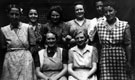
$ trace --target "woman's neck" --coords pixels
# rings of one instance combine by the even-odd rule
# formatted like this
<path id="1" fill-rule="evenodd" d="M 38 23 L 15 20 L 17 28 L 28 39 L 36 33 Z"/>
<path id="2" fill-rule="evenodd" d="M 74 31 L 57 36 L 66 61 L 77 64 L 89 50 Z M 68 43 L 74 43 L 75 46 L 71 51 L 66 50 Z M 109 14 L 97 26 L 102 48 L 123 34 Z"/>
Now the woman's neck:
<path id="1" fill-rule="evenodd" d="M 86 44 L 79 46 L 78 44 L 78 47 L 81 51 L 82 50 L 85 48 Z"/>
<path id="2" fill-rule="evenodd" d="M 30 22 L 33 26 L 37 25 L 37 22 Z"/>
<path id="3" fill-rule="evenodd" d="M 82 18 L 76 18 L 76 21 L 84 21 L 85 18 L 84 17 Z"/>
<path id="4" fill-rule="evenodd" d="M 112 18 L 114 19 L 108 21 L 107 19 L 107 21 L 109 25 L 113 25 L 116 21 L 116 18 Z"/>
<path id="5" fill-rule="evenodd" d="M 18 28 L 19 26 L 19 22 L 15 22 L 17 23 L 11 23 L 11 27 L 14 28 Z"/>
<path id="6" fill-rule="evenodd" d="M 48 45 L 47 49 L 51 50 L 55 50 L 56 48 L 56 46 L 50 47 Z"/>

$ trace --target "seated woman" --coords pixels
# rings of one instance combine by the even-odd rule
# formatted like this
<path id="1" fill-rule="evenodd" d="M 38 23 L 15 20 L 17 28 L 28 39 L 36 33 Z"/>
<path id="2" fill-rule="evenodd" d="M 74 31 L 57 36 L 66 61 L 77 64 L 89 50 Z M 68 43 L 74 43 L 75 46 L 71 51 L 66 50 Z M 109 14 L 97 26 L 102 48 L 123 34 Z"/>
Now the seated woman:
<path id="1" fill-rule="evenodd" d="M 71 80 L 97 80 L 97 78 L 95 74 L 95 73 L 97 69 L 97 64 L 98 60 L 97 55 L 97 49 L 95 47 L 87 45 L 86 43 L 88 36 L 87 38 L 87 33 L 81 30 L 80 30 L 76 32 L 75 35 L 75 40 L 77 44 L 77 45 L 69 50 L 69 54 L 67 55 L 69 55 L 68 70 L 68 71 L 70 75 L 68 79 Z"/>
<path id="2" fill-rule="evenodd" d="M 36 71 L 37 75 L 40 79 L 41 80 L 67 80 L 66 77 L 63 76 L 66 74 L 67 70 L 67 54 L 66 56 L 67 52 L 66 54 L 67 51 L 62 48 L 58 47 L 56 43 L 57 41 L 57 36 L 56 34 L 52 32 L 48 32 L 46 35 L 46 39 L 45 37 L 47 45 L 46 48 L 39 51 L 39 58 L 36 63 Z M 39 63 L 40 61 L 40 65 Z"/>

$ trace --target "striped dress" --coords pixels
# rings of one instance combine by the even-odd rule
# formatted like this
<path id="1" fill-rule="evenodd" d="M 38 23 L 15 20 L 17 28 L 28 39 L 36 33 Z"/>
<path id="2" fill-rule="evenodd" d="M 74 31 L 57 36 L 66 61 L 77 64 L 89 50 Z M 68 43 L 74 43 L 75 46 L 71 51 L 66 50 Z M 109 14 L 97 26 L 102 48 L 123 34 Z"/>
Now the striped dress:
<path id="1" fill-rule="evenodd" d="M 129 34 L 128 36 L 129 32 L 127 34 L 126 30 L 130 28 L 127 25 L 128 23 L 124 21 L 121 21 L 117 18 L 115 23 L 114 24 L 110 26 L 106 21 L 102 21 L 97 24 L 97 29 L 99 37 L 100 43 L 102 45 L 102 49 L 101 49 L 99 65 L 100 65 L 100 80 L 129 80 L 127 79 L 126 66 L 126 54 L 124 49 L 124 45 L 126 44 L 130 44 L 131 42 L 130 36 Z"/>

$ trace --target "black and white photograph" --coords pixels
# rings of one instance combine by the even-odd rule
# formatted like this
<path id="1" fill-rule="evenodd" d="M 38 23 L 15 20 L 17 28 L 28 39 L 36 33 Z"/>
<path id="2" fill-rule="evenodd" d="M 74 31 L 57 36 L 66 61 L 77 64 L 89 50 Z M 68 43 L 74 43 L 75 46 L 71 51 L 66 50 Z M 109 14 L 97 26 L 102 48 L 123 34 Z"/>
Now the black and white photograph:
<path id="1" fill-rule="evenodd" d="M 135 0 L 0 0 L 0 80 L 135 80 L 135 18 Z"/>

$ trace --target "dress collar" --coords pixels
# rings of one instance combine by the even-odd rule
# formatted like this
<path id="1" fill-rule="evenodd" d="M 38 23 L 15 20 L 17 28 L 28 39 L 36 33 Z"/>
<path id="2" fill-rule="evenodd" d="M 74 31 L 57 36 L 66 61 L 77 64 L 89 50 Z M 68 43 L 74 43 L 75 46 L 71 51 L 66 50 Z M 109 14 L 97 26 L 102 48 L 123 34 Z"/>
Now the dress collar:
<path id="1" fill-rule="evenodd" d="M 83 50 L 81 50 L 77 47 L 79 46 L 75 46 L 73 50 L 75 52 L 80 53 L 78 54 L 83 54 L 87 52 L 90 52 L 90 48 L 87 43 L 85 47 Z"/>
<path id="2" fill-rule="evenodd" d="M 119 25 L 120 20 L 116 17 L 116 21 L 112 24 L 115 28 L 121 27 Z M 110 26 L 107 21 L 104 21 L 105 26 Z"/>
<path id="3" fill-rule="evenodd" d="M 82 25 L 79 24 L 77 20 L 78 19 L 74 19 L 74 22 L 80 26 L 83 26 L 86 22 L 86 18 L 85 18 L 81 21 L 83 21 Z"/>

